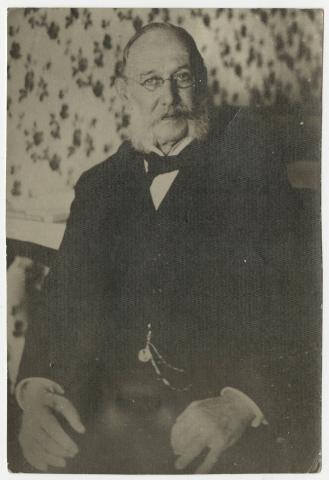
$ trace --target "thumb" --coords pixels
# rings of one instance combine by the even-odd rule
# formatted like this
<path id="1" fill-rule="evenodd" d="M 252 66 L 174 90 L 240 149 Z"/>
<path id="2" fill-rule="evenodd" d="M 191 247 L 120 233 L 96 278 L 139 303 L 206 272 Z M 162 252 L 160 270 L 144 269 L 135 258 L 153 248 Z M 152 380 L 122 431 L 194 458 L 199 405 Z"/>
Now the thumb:
<path id="1" fill-rule="evenodd" d="M 56 394 L 64 395 L 64 389 L 57 383 L 53 381 L 51 381 L 47 379 L 48 380 L 44 380 L 44 385 L 45 385 L 48 392 L 53 393 L 58 393 Z"/>
<path id="2" fill-rule="evenodd" d="M 30 377 L 20 381 L 16 388 L 16 399 L 18 403 L 22 410 L 29 409 L 40 403 L 44 403 L 45 394 L 53 393 L 64 394 L 64 390 L 60 385 L 53 381 L 45 378 L 37 377 Z"/>
<path id="3" fill-rule="evenodd" d="M 65 397 L 56 394 L 52 394 L 49 398 L 48 406 L 63 416 L 74 430 L 79 433 L 85 433 L 86 429 L 82 423 L 78 412 L 71 402 Z"/>

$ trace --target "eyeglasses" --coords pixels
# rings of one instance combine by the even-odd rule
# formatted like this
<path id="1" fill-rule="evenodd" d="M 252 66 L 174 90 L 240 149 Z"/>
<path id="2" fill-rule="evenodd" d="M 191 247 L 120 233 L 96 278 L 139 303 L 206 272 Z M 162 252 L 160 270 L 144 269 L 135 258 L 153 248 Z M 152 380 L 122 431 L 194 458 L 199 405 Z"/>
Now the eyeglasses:
<path id="1" fill-rule="evenodd" d="M 199 82 L 201 82 L 201 80 L 196 81 L 189 71 L 184 71 L 182 72 L 178 72 L 174 74 L 167 78 L 163 78 L 159 76 L 154 75 L 141 82 L 140 82 L 134 78 L 130 77 L 123 77 L 125 78 L 134 81 L 149 91 L 154 91 L 162 87 L 165 81 L 169 80 L 173 82 L 177 88 L 182 89 L 188 88 L 194 86 Z"/>

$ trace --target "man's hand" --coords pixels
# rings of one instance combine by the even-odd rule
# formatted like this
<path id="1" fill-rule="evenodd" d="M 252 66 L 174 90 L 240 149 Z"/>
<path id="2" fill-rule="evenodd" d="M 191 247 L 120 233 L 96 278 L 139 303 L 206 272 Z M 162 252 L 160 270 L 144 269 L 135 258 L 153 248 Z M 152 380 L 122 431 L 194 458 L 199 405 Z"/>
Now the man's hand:
<path id="1" fill-rule="evenodd" d="M 203 462 L 197 469 L 195 473 L 203 474 L 209 473 L 217 462 L 221 454 L 228 448 L 232 446 L 237 442 L 244 432 L 246 428 L 250 425 L 255 415 L 249 405 L 244 402 L 240 397 L 233 392 L 225 392 L 224 396 L 192 402 L 176 420 L 171 433 L 171 443 L 174 453 L 179 456 L 175 464 L 175 468 L 179 470 L 183 470 L 196 458 L 201 454 L 204 449 L 208 448 L 209 452 Z"/>
<path id="2" fill-rule="evenodd" d="M 56 412 L 62 415 L 66 419 L 73 429 L 79 433 L 84 433 L 85 429 L 81 422 L 79 415 L 70 401 L 63 396 L 64 392 L 58 384 L 44 379 L 31 379 L 24 388 L 23 401 L 23 413 L 21 430 L 19 436 L 19 442 L 26 460 L 34 467 L 38 470 L 45 471 L 51 466 L 62 468 L 66 466 L 66 458 L 75 456 L 78 452 L 78 448 L 76 444 L 65 432 L 60 425 L 54 413 Z"/>

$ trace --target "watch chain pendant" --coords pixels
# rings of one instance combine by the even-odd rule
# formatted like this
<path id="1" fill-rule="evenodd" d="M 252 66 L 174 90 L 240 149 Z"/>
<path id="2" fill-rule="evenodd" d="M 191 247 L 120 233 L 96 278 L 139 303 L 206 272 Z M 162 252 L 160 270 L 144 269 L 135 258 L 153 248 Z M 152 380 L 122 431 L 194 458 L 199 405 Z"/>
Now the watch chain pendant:
<path id="1" fill-rule="evenodd" d="M 149 348 L 142 348 L 138 353 L 138 358 L 141 362 L 145 363 L 151 360 L 152 356 L 152 355 Z"/>

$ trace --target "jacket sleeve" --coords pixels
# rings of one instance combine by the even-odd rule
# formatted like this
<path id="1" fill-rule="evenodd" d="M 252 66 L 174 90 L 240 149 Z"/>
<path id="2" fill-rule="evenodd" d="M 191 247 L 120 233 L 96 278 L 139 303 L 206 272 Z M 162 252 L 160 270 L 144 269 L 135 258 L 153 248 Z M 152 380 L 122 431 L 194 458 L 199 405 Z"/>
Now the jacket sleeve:
<path id="1" fill-rule="evenodd" d="M 26 336 L 25 346 L 18 377 L 18 381 L 27 377 L 44 377 L 60 384 L 66 390 L 76 372 L 79 363 L 79 368 L 83 370 L 83 359 L 88 357 L 90 348 L 93 344 L 92 333 L 98 331 L 97 324 L 100 314 L 95 307 L 99 303 L 94 297 L 102 293 L 97 290 L 102 280 L 96 256 L 103 254 L 99 249 L 92 248 L 96 240 L 96 232 L 103 223 L 101 217 L 103 210 L 99 206 L 98 194 L 103 196 L 98 182 L 92 180 L 96 177 L 87 172 L 81 176 L 75 188 L 75 197 L 72 203 L 69 217 L 64 236 L 55 261 L 50 270 L 43 287 L 41 303 L 30 322 Z M 93 322 L 93 328 L 84 339 L 88 322 Z M 93 303 L 89 300 L 93 297 Z"/>
<path id="2" fill-rule="evenodd" d="M 247 262 L 253 258 L 261 259 L 262 268 L 258 270 L 264 280 L 250 302 L 246 295 L 245 316 L 241 315 L 241 322 L 246 321 L 247 315 L 255 335 L 251 338 L 245 338 L 237 351 L 232 344 L 232 354 L 227 361 L 225 384 L 241 391 L 250 397 L 259 407 L 278 436 L 287 437 L 299 433 L 300 438 L 312 429 L 317 429 L 315 436 L 319 435 L 321 373 L 321 265 L 320 228 L 316 212 L 307 206 L 311 202 L 316 206 L 316 193 L 294 190 L 289 183 L 283 150 L 273 121 L 247 109 L 236 116 L 229 127 L 221 149 L 222 160 L 227 166 L 227 178 L 232 185 L 233 197 L 237 204 L 235 221 L 247 227 L 243 240 Z M 254 280 L 251 268 L 251 276 L 244 279 L 248 288 Z"/>

